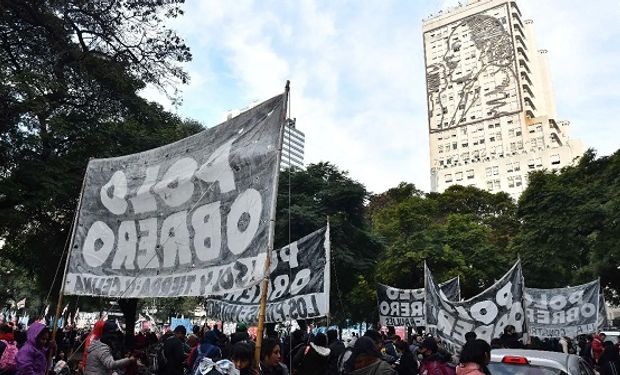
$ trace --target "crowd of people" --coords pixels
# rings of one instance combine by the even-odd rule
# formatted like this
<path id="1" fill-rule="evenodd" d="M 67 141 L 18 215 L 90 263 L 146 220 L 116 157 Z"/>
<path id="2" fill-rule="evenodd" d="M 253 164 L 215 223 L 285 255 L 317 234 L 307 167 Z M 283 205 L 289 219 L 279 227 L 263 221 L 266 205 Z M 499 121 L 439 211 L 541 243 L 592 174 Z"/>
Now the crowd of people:
<path id="1" fill-rule="evenodd" d="M 620 347 L 606 340 L 604 334 L 543 341 L 533 338 L 526 344 L 522 343 L 513 326 L 507 326 L 500 337 L 489 342 L 477 338 L 474 332 L 467 333 L 461 352 L 453 355 L 447 351 L 436 336 L 412 334 L 407 342 L 398 336 L 370 329 L 359 337 L 354 335 L 344 342 L 336 329 L 314 334 L 298 329 L 289 335 L 272 334 L 262 340 L 260 360 L 257 364 L 254 356 L 256 345 L 244 324 L 238 324 L 235 332 L 227 336 L 216 326 L 194 326 L 190 333 L 183 325 L 159 335 L 144 329 L 134 337 L 129 348 L 117 322 L 113 320 L 99 320 L 90 332 L 80 332 L 71 328 L 62 330 L 55 341 L 50 340 L 50 331 L 45 324 L 35 322 L 25 330 L 20 325 L 0 324 L 0 375 L 41 375 L 45 374 L 68 375 L 76 374 L 93 375 L 123 374 L 132 375 L 491 375 L 488 366 L 492 348 L 552 350 L 578 354 L 602 375 L 620 375 Z"/>

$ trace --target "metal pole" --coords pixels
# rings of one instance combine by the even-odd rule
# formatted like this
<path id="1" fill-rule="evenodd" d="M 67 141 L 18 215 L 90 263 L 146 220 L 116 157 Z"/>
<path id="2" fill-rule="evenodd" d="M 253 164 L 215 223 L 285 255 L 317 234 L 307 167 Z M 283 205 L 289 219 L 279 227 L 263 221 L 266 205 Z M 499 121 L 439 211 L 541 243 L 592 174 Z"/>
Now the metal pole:
<path id="1" fill-rule="evenodd" d="M 275 220 L 277 200 L 278 189 L 277 189 L 279 177 L 279 168 L 283 143 L 283 139 L 286 125 L 286 118 L 287 106 L 289 98 L 290 84 L 288 80 L 285 87 L 283 108 L 281 114 L 281 122 L 282 126 L 278 142 L 277 166 L 278 170 L 275 174 L 274 179 L 274 187 L 273 191 L 270 224 L 268 242 L 267 256 L 265 261 L 263 282 L 261 284 L 261 295 L 258 322 L 255 355 L 256 366 L 259 366 L 261 358 L 261 353 L 267 296 L 269 276 L 268 276 L 271 263 L 271 257 L 274 245 L 275 229 Z"/>

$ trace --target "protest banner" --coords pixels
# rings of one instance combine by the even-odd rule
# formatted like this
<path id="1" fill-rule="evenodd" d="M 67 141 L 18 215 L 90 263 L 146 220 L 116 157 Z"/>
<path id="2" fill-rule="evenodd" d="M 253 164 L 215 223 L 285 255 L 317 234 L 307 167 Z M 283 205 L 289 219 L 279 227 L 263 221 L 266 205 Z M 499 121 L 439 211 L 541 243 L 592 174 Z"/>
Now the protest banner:
<path id="1" fill-rule="evenodd" d="M 329 227 L 324 227 L 272 253 L 265 321 L 269 323 L 281 322 L 292 319 L 306 319 L 319 317 L 327 315 L 329 311 L 330 252 L 329 241 Z M 206 304 L 207 316 L 217 320 L 229 322 L 244 322 L 253 323 L 258 320 L 260 293 L 259 286 L 254 286 L 242 291 L 223 295 L 209 297 Z"/>
<path id="2" fill-rule="evenodd" d="M 424 310 L 425 291 L 424 288 L 410 289 L 404 289 L 392 287 L 378 283 L 377 286 L 377 297 L 379 317 L 380 324 L 384 326 L 403 326 L 422 327 L 426 325 Z M 457 277 L 447 281 L 439 286 L 441 291 L 445 295 L 447 299 L 456 301 L 460 300 L 460 287 L 459 278 Z"/>
<path id="3" fill-rule="evenodd" d="M 524 288 L 524 301 L 529 335 L 539 337 L 559 338 L 564 336 L 575 337 L 580 334 L 596 333 L 599 316 L 599 294 L 600 288 L 599 281 L 595 280 L 589 283 L 573 287 L 548 289 Z"/>
<path id="4" fill-rule="evenodd" d="M 488 342 L 500 336 L 507 325 L 514 325 L 518 334 L 523 332 L 525 319 L 522 301 L 523 295 L 523 280 L 520 262 L 517 262 L 504 276 L 493 285 L 478 295 L 464 301 L 451 301 L 442 296 L 438 287 L 435 283 L 429 269 L 425 266 L 426 311 L 427 327 L 431 333 L 439 337 L 448 351 L 452 353 L 459 353 L 465 342 L 465 334 L 471 331 L 475 332 L 479 338 Z"/>
<path id="5" fill-rule="evenodd" d="M 90 161 L 87 168 L 77 217 L 71 241 L 71 252 L 64 287 L 64 294 L 130 298 L 151 297 L 203 296 L 243 290 L 260 282 L 263 277 L 268 248 L 270 225 L 273 216 L 280 146 L 284 115 L 285 95 L 279 95 L 219 125 L 171 144 L 132 155 Z"/>

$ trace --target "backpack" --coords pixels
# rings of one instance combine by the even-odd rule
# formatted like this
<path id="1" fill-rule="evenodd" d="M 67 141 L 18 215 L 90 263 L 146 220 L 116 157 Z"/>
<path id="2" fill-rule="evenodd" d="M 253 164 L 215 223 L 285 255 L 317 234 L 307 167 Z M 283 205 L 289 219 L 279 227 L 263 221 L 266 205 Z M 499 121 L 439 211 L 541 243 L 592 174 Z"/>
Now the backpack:
<path id="1" fill-rule="evenodd" d="M 214 362 L 221 359 L 222 355 L 221 351 L 218 347 L 212 346 L 209 347 L 209 350 L 202 352 L 201 347 L 202 345 L 199 344 L 195 351 L 196 355 L 192 369 L 191 374 L 201 375 L 202 373 L 199 368 L 201 363 L 205 358 L 209 358 Z"/>
<path id="2" fill-rule="evenodd" d="M 166 366 L 167 360 L 164 350 L 164 340 L 154 345 L 152 352 L 149 354 L 150 366 L 154 373 L 160 373 L 164 368 Z"/>
<path id="3" fill-rule="evenodd" d="M 353 348 L 351 347 L 347 347 L 343 353 L 340 356 L 337 364 L 338 374 L 345 374 L 345 365 L 346 363 L 350 358 L 352 354 Z"/>
<path id="4" fill-rule="evenodd" d="M 1 340 L 6 346 L 0 358 L 0 371 L 7 372 L 12 372 L 16 370 L 16 358 L 18 351 L 18 349 L 14 341 L 7 342 L 6 340 Z"/>

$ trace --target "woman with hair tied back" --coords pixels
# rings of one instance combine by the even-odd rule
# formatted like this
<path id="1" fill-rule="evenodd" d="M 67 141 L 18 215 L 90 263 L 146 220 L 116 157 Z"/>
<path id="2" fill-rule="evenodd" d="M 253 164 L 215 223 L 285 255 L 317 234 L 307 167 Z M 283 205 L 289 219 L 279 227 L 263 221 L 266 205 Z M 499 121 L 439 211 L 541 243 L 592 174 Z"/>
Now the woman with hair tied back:
<path id="1" fill-rule="evenodd" d="M 480 339 L 476 339 L 465 343 L 467 344 L 463 346 L 460 357 L 460 363 L 456 369 L 456 375 L 490 375 L 490 372 L 487 366 L 490 361 L 491 346 L 485 341 Z"/>

